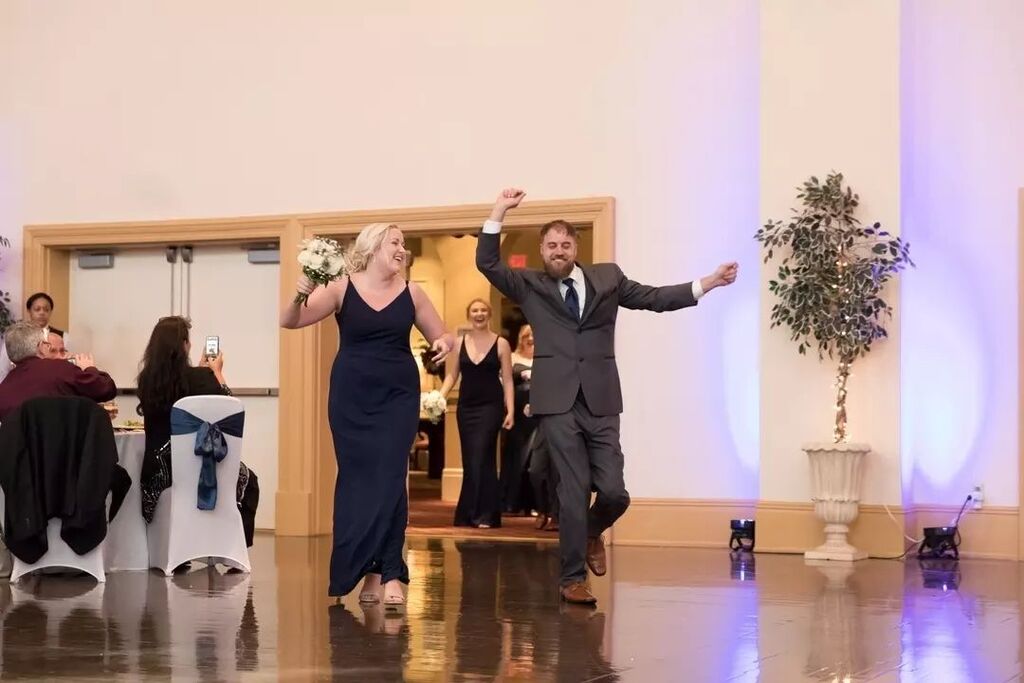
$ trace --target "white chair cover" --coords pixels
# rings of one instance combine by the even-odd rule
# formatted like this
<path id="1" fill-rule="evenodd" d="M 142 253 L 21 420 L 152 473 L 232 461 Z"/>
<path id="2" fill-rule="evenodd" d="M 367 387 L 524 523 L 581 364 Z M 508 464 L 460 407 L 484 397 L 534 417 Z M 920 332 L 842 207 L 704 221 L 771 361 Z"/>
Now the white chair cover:
<path id="1" fill-rule="evenodd" d="M 194 454 L 196 433 L 171 436 L 171 451 L 173 479 L 172 486 L 161 494 L 148 530 L 149 565 L 170 575 L 175 567 L 187 561 L 206 560 L 210 563 L 219 563 L 249 572 L 250 566 L 242 522 L 236 503 L 236 491 L 242 444 L 241 438 L 225 435 L 228 451 L 226 457 L 216 465 L 218 495 L 215 510 L 201 510 L 197 508 L 197 488 L 203 459 Z M 174 406 L 211 424 L 245 410 L 243 404 L 236 398 L 225 396 L 195 396 L 181 399 Z"/>
<path id="2" fill-rule="evenodd" d="M 62 567 L 82 571 L 88 573 L 101 583 L 105 581 L 105 575 L 103 558 L 104 546 L 103 541 L 91 551 L 83 555 L 76 554 L 60 536 L 61 520 L 56 518 L 49 520 L 47 527 L 47 536 L 48 550 L 37 562 L 30 564 L 22 561 L 12 554 L 13 566 L 10 578 L 11 583 L 19 581 L 22 577 L 38 570 Z M 5 500 L 4 494 L 0 490 L 0 519 L 2 519 Z"/>

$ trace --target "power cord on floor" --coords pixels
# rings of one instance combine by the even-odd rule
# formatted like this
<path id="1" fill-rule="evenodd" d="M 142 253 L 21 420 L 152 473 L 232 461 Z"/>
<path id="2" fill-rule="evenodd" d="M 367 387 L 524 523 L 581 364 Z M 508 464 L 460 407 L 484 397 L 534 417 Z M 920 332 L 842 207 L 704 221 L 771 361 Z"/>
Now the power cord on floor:
<path id="1" fill-rule="evenodd" d="M 903 531 L 903 527 L 895 517 L 888 506 L 883 503 L 883 506 L 889 517 L 897 527 L 905 539 L 910 542 L 916 544 L 921 543 L 923 539 L 916 539 L 908 535 Z"/>
<path id="2" fill-rule="evenodd" d="M 874 559 L 887 560 L 902 560 L 919 544 L 915 542 L 910 544 L 903 553 L 897 556 L 886 556 L 874 558 Z"/>
<path id="3" fill-rule="evenodd" d="M 897 556 L 879 557 L 874 559 L 889 560 L 903 560 L 913 550 L 916 545 L 922 543 L 923 539 L 915 539 L 902 532 L 902 527 L 891 512 L 888 506 L 883 503 L 883 506 L 890 518 L 900 529 L 902 534 L 906 540 L 911 542 L 911 545 L 905 549 L 903 553 Z M 956 545 L 959 546 L 960 540 L 959 523 L 968 503 L 973 500 L 973 496 L 969 494 L 962 505 L 956 517 L 951 525 L 956 529 Z"/>

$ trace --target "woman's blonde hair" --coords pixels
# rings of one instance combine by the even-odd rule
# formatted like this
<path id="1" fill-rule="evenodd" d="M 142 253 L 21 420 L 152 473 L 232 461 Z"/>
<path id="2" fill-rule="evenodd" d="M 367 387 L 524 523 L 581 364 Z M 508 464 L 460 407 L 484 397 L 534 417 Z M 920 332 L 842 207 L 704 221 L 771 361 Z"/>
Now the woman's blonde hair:
<path id="1" fill-rule="evenodd" d="M 519 331 L 517 338 L 517 342 L 516 349 L 518 350 L 522 345 L 527 335 L 533 336 L 533 334 L 531 325 L 528 323 L 522 326 Z"/>
<path id="2" fill-rule="evenodd" d="M 364 227 L 357 237 L 345 250 L 343 256 L 347 273 L 358 273 L 366 270 L 374 253 L 378 251 L 391 229 L 399 229 L 397 225 L 385 223 L 373 223 Z"/>

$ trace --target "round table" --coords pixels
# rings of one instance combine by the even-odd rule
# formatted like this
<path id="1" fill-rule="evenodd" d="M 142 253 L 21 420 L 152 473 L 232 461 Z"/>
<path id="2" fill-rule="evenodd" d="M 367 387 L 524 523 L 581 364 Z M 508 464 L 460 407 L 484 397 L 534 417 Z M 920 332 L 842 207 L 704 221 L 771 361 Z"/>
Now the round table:
<path id="1" fill-rule="evenodd" d="M 141 514 L 141 491 L 139 485 L 145 447 L 145 433 L 141 431 L 114 431 L 119 463 L 127 472 L 131 479 L 131 486 L 115 518 L 109 525 L 104 548 L 104 562 L 106 571 L 130 570 L 149 570 L 149 564 L 147 534 L 146 524 Z"/>

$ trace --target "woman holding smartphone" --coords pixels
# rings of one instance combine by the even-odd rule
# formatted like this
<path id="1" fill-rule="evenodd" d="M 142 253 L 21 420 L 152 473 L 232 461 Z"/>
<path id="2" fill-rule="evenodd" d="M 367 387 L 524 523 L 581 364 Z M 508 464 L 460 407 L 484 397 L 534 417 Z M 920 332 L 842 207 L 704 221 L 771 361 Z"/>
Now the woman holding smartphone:
<path id="1" fill-rule="evenodd" d="M 189 357 L 191 351 L 190 322 L 178 315 L 160 319 L 153 330 L 145 352 L 137 382 L 138 413 L 144 417 L 145 447 L 140 483 L 142 495 L 142 514 L 147 523 L 151 522 L 161 493 L 172 484 L 170 416 L 172 405 L 181 398 L 200 395 L 231 395 L 223 374 L 224 358 L 217 341 L 216 348 L 210 344 L 211 336 L 206 350 L 217 352 L 212 358 L 204 352 L 198 367 L 191 366 Z M 252 546 L 256 510 L 259 496 L 258 481 L 254 472 L 241 462 L 235 498 L 243 521 L 247 545 Z"/>

